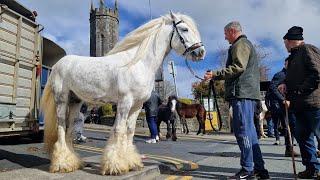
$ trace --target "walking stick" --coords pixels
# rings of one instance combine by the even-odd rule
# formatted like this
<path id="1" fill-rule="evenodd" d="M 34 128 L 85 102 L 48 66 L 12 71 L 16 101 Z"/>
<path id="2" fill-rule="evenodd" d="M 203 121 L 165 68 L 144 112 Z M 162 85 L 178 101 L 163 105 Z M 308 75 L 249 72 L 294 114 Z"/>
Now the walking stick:
<path id="1" fill-rule="evenodd" d="M 291 151 L 292 164 L 293 166 L 294 178 L 297 179 L 296 169 L 295 162 L 293 147 L 291 132 L 289 124 L 288 115 L 288 107 L 286 103 L 285 104 L 285 122 L 287 127 L 289 142 L 290 147 Z"/>

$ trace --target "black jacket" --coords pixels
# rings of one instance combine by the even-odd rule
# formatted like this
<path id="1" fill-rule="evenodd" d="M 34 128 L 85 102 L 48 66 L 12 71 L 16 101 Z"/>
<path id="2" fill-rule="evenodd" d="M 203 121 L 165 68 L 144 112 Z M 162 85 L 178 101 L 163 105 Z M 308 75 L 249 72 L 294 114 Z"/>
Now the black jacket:
<path id="1" fill-rule="evenodd" d="M 286 78 L 287 92 L 287 97 L 291 102 L 291 106 L 292 110 L 296 111 L 313 110 L 320 108 L 320 90 L 319 86 L 320 80 L 320 50 L 316 47 L 312 45 L 308 44 L 304 44 L 291 50 L 291 54 L 288 58 L 288 66 Z"/>
<path id="2" fill-rule="evenodd" d="M 157 116 L 159 107 L 160 104 L 161 106 L 162 102 L 162 101 L 159 96 L 155 91 L 152 91 L 150 98 L 143 104 L 146 114 L 146 118 L 147 117 Z"/>
<path id="3" fill-rule="evenodd" d="M 270 85 L 266 95 L 266 106 L 267 106 L 269 110 L 273 111 L 275 110 L 284 109 L 283 100 L 284 102 L 285 98 L 280 92 L 278 89 L 278 87 L 279 85 L 284 83 L 285 82 L 286 74 L 286 70 L 284 67 L 282 70 L 274 75 L 270 83 Z"/>

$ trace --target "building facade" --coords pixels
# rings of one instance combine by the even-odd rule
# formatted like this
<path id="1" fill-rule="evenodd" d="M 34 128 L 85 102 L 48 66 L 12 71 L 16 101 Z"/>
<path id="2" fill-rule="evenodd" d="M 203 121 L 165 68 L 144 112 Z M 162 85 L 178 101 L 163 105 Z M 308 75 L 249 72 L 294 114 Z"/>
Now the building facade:
<path id="1" fill-rule="evenodd" d="M 95 8 L 92 2 L 91 1 L 90 16 L 90 56 L 96 57 L 103 56 L 106 54 L 114 47 L 118 40 L 119 34 L 119 16 L 117 0 L 115 0 L 115 2 L 114 9 L 105 6 L 104 0 L 100 0 L 100 4 L 98 8 Z"/>

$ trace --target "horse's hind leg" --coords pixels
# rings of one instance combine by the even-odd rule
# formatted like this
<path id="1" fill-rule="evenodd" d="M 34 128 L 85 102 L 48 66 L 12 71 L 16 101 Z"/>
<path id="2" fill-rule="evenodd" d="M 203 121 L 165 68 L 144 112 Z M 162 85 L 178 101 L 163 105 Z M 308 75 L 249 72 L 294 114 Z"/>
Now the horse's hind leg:
<path id="1" fill-rule="evenodd" d="M 67 126 L 66 128 L 67 105 L 68 97 L 64 97 L 66 98 L 64 100 L 62 96 L 57 97 L 62 99 L 60 99 L 56 100 L 57 104 L 56 108 L 57 112 L 58 124 L 58 137 L 57 141 L 54 145 L 53 150 L 51 155 L 51 159 L 50 172 L 71 172 L 82 167 L 82 163 L 78 156 L 75 153 L 73 149 L 70 145 L 70 140 L 69 133 L 66 133 Z"/>
<path id="2" fill-rule="evenodd" d="M 127 121 L 130 109 L 132 108 L 133 98 L 128 97 L 124 96 L 119 101 L 117 105 L 117 113 L 113 128 L 110 133 L 110 137 L 107 145 L 104 151 L 103 157 L 101 163 L 101 171 L 102 175 L 108 174 L 113 175 L 121 174 L 125 173 L 129 171 L 129 165 L 127 159 L 128 154 L 126 154 L 127 150 L 127 145 L 128 141 L 127 134 Z"/>
<path id="3" fill-rule="evenodd" d="M 202 126 L 202 124 L 198 117 L 197 118 L 199 125 L 199 127 L 197 133 L 198 136 L 201 132 Z"/>

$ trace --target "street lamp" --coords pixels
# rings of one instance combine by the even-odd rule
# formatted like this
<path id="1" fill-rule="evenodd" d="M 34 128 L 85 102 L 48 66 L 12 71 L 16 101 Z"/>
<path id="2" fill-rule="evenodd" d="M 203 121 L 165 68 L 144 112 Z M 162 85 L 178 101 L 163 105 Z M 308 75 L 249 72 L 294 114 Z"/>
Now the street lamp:
<path id="1" fill-rule="evenodd" d="M 168 68 L 169 73 L 172 74 L 174 82 L 175 92 L 175 93 L 178 98 L 178 93 L 176 83 L 176 69 L 174 65 L 174 62 L 173 61 L 169 61 Z"/>

